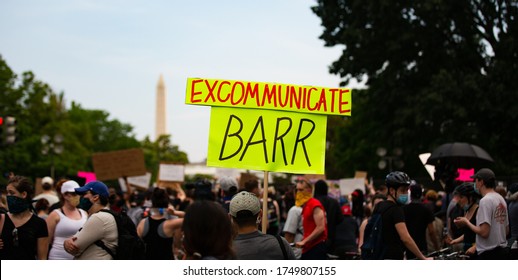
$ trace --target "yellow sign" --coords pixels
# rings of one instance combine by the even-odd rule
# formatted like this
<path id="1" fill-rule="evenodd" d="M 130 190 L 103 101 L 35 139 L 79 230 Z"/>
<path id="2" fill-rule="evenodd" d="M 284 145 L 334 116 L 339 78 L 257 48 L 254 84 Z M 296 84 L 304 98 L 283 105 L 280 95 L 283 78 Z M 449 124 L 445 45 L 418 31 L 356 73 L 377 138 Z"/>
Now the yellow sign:
<path id="1" fill-rule="evenodd" d="M 352 104 L 351 99 L 351 90 L 344 88 L 328 88 L 309 86 L 301 86 L 284 84 L 240 81 L 214 79 L 188 78 L 187 82 L 186 97 L 186 104 L 232 107 L 236 107 L 266 109 L 301 112 L 316 114 L 335 115 L 343 115 L 350 116 Z"/>
<path id="2" fill-rule="evenodd" d="M 234 168 L 241 168 L 279 172 L 324 174 L 326 139 L 326 126 L 327 116 L 323 115 L 255 109 L 256 110 L 222 107 L 212 107 L 211 112 L 209 139 L 209 147 L 207 165 Z"/>

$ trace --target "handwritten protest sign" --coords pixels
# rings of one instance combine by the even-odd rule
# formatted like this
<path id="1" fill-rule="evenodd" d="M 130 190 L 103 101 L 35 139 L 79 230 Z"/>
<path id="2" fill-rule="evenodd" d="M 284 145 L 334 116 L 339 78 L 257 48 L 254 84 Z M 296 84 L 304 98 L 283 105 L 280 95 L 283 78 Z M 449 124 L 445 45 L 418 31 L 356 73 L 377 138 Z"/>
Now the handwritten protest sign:
<path id="1" fill-rule="evenodd" d="M 97 153 L 93 154 L 92 159 L 93 165 L 97 180 L 108 180 L 126 176 L 138 176 L 146 174 L 146 170 L 144 160 L 144 155 L 142 149 L 136 149 L 120 150 L 111 152 Z"/>
<path id="2" fill-rule="evenodd" d="M 161 163 L 159 166 L 159 176 L 158 180 L 160 181 L 177 182 L 183 182 L 184 180 L 185 167 L 184 165 L 176 164 L 171 164 Z"/>
<path id="3" fill-rule="evenodd" d="M 215 106 L 236 107 L 293 111 L 299 112 L 330 115 L 351 115 L 351 90 L 343 88 L 328 88 L 309 86 L 301 86 L 284 84 L 240 81 L 212 79 L 189 78 L 187 82 L 186 99 L 186 104 Z"/>
<path id="4" fill-rule="evenodd" d="M 339 88 L 329 88 L 272 83 L 240 81 L 217 79 L 189 78 L 187 82 L 185 104 L 212 106 L 207 165 L 211 166 L 252 169 L 257 170 L 281 172 L 315 174 L 325 174 L 325 137 L 327 121 L 326 115 L 338 115 L 351 116 L 351 89 Z"/>
<path id="5" fill-rule="evenodd" d="M 365 179 L 361 178 L 348 178 L 346 179 L 340 179 L 339 182 L 340 191 L 342 195 L 346 195 L 350 194 L 355 191 L 353 190 L 359 189 L 363 191 L 364 191 L 365 185 L 364 187 L 365 182 Z"/>
<path id="6" fill-rule="evenodd" d="M 220 107 L 212 107 L 209 137 L 209 149 L 207 161 L 207 166 L 240 167 L 250 169 L 281 172 L 291 172 L 320 174 L 324 173 L 325 150 L 326 116 L 300 113 L 288 113 L 280 111 L 255 109 L 255 110 Z"/>
<path id="7" fill-rule="evenodd" d="M 132 185 L 142 190 L 146 190 L 149 188 L 152 174 L 148 171 L 145 175 L 139 176 L 135 176 L 127 177 L 127 180 L 128 184 Z M 122 191 L 126 193 L 127 189 L 126 183 L 123 178 L 119 178 L 118 181 Z"/>
<path id="8" fill-rule="evenodd" d="M 214 166 L 263 170 L 265 174 L 263 184 L 265 190 L 268 186 L 268 171 L 298 173 L 323 174 L 325 161 L 325 138 L 327 119 L 326 115 L 351 115 L 351 89 L 328 88 L 271 83 L 251 82 L 211 79 L 188 78 L 186 90 L 186 104 L 212 106 L 207 165 Z M 267 216 L 267 192 L 263 192 L 263 232 L 266 232 Z"/>

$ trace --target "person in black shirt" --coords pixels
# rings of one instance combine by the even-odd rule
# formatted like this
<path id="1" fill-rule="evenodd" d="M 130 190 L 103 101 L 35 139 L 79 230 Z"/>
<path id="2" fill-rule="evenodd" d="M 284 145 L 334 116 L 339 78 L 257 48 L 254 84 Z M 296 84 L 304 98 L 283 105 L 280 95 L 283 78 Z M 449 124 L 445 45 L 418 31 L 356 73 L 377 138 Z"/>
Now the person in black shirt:
<path id="1" fill-rule="evenodd" d="M 440 247 L 438 241 L 435 235 L 434 227 L 433 223 L 435 219 L 432 211 L 423 204 L 421 200 L 422 194 L 422 186 L 413 180 L 410 186 L 410 192 L 411 202 L 403 207 L 405 216 L 405 220 L 409 233 L 416 243 L 420 251 L 426 253 L 427 247 L 426 230 L 429 233 L 431 238 L 434 242 L 434 249 L 439 251 Z M 410 250 L 406 249 L 406 255 L 407 259 L 412 259 L 416 257 Z"/>
<path id="2" fill-rule="evenodd" d="M 20 176 L 12 176 L 9 181 L 6 189 L 7 193 L 7 201 L 9 212 L 5 214 L 0 214 L 1 241 L 0 252 L 0 259 L 5 260 L 34 260 L 36 259 L 43 260 L 47 259 L 48 247 L 48 231 L 47 226 L 44 220 L 36 215 L 32 210 L 32 200 L 34 193 L 34 188 L 27 178 Z"/>
<path id="3" fill-rule="evenodd" d="M 328 196 L 328 190 L 329 188 L 327 184 L 324 180 L 318 180 L 315 185 L 314 197 L 321 202 L 325 210 L 326 214 L 326 219 L 328 230 L 328 238 L 326 241 L 327 252 L 329 253 L 333 252 L 336 248 L 335 239 L 337 226 L 344 220 L 340 206 L 337 200 L 332 198 Z"/>
<path id="4" fill-rule="evenodd" d="M 410 179 L 406 173 L 398 171 L 390 172 L 386 177 L 386 183 L 388 190 L 387 200 L 378 203 L 374 210 L 374 213 L 381 213 L 383 224 L 382 232 L 384 247 L 385 245 L 384 259 L 404 259 L 404 250 L 406 246 L 418 259 L 433 259 L 427 258 L 423 255 L 410 235 L 406 226 L 402 205 L 406 204 L 408 200 L 408 190 L 410 183 Z"/>

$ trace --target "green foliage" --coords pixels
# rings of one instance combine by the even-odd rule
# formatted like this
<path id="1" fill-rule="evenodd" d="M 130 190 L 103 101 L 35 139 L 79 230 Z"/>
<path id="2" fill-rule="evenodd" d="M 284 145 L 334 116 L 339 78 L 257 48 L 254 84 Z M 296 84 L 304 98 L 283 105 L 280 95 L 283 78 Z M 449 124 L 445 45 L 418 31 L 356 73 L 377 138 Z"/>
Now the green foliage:
<path id="1" fill-rule="evenodd" d="M 179 150 L 178 146 L 172 144 L 170 139 L 170 135 L 161 135 L 154 143 L 147 136 L 142 142 L 142 147 L 144 151 L 145 162 L 147 167 L 151 167 L 150 170 L 152 173 L 152 181 L 156 181 L 158 174 L 159 163 L 167 163 L 184 164 L 188 163 L 188 159 L 186 153 Z"/>
<path id="2" fill-rule="evenodd" d="M 49 175 L 53 163 L 55 167 L 55 178 L 76 176 L 77 171 L 93 171 L 91 157 L 93 153 L 119 150 L 140 147 L 144 149 L 147 167 L 153 170 L 155 179 L 159 162 L 169 162 L 188 163 L 187 155 L 176 146 L 172 144 L 168 136 L 164 136 L 152 143 L 147 137 L 141 144 L 135 137 L 132 126 L 110 118 L 109 113 L 101 110 L 91 110 L 82 108 L 79 104 L 72 102 L 71 107 L 67 110 L 63 93 L 57 94 L 45 83 L 36 79 L 34 74 L 30 72 L 23 73 L 20 78 L 14 73 L 0 55 L 0 115 L 9 115 L 17 118 L 17 142 L 13 145 L 0 147 L 0 170 L 2 174 L 11 171 L 15 173 L 35 178 Z M 63 136 L 63 152 L 60 154 L 48 152 L 45 156 L 42 152 L 44 145 L 41 140 L 42 136 L 47 135 L 52 137 L 58 134 Z M 5 179 L 2 175 L 0 184 L 5 184 Z"/>
<path id="3" fill-rule="evenodd" d="M 352 118 L 330 121 L 328 136 L 329 146 L 326 169 L 329 177 L 338 178 L 351 175 L 356 170 L 365 170 L 380 177 L 388 171 L 379 171 L 376 164 L 380 158 L 375 152 L 377 147 L 385 147 L 389 151 L 399 146 L 403 151 L 402 158 L 405 164 L 403 169 L 414 176 L 426 176 L 424 169 L 418 159 L 418 154 L 431 151 L 441 144 L 448 142 L 468 142 L 480 146 L 489 152 L 496 162 L 493 167 L 498 175 L 518 174 L 518 167 L 513 163 L 517 155 L 518 139 L 513 137 L 517 121 L 517 106 L 515 100 L 517 96 L 518 38 L 518 1 L 462 1 L 428 0 L 422 1 L 388 0 L 374 1 L 318 0 L 312 11 L 321 18 L 324 31 L 320 37 L 327 46 L 343 46 L 343 53 L 329 68 L 330 72 L 343 78 L 341 85 L 347 85 L 353 78 L 366 81 L 367 90 L 353 90 L 353 105 Z"/>

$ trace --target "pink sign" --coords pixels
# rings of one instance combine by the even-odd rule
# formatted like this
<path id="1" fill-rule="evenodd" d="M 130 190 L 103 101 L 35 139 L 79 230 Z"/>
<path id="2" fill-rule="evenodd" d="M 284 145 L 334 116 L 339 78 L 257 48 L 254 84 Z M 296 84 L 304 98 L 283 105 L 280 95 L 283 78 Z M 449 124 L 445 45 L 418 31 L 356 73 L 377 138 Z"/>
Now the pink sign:
<path id="1" fill-rule="evenodd" d="M 474 169 L 463 169 L 459 168 L 457 170 L 459 174 L 459 175 L 456 179 L 456 180 L 461 181 L 473 181 L 472 177 L 471 179 L 470 177 L 474 175 Z"/>
<path id="2" fill-rule="evenodd" d="M 83 178 L 85 178 L 85 184 L 90 183 L 88 182 L 94 181 L 96 180 L 96 176 L 94 172 L 92 172 L 78 171 L 77 176 Z"/>

